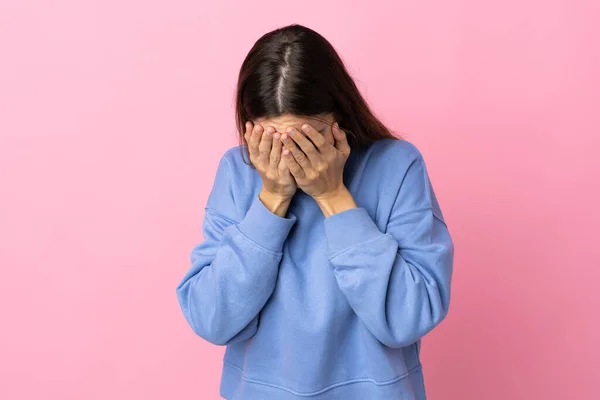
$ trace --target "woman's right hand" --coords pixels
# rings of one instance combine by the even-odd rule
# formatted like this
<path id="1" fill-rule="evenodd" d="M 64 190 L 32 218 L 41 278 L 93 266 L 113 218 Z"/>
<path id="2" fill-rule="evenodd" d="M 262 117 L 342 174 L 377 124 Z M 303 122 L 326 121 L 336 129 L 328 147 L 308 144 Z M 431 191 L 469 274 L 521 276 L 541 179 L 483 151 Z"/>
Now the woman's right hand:
<path id="1" fill-rule="evenodd" d="M 294 178 L 282 157 L 282 144 L 280 138 L 280 134 L 276 132 L 274 128 L 269 126 L 265 129 L 259 124 L 254 125 L 250 120 L 245 125 L 246 130 L 244 135 L 249 151 L 250 159 L 262 178 L 263 190 L 274 196 L 280 197 L 282 199 L 291 199 L 297 190 L 297 185 Z"/>

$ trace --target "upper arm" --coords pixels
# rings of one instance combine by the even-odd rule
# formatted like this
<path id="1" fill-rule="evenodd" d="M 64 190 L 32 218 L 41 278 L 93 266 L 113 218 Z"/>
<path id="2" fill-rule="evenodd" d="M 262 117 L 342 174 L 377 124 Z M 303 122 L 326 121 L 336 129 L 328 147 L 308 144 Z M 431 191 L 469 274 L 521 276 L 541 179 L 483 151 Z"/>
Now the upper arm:
<path id="1" fill-rule="evenodd" d="M 443 293 L 446 302 L 448 301 L 450 280 L 451 280 L 454 251 L 454 245 L 436 197 L 422 154 L 415 147 L 408 167 L 403 175 L 386 227 L 386 233 L 390 234 L 399 244 L 398 253 L 409 263 L 419 270 L 428 281 L 437 285 Z"/>
<path id="2" fill-rule="evenodd" d="M 236 210 L 236 205 L 234 197 L 234 175 L 232 171 L 230 158 L 234 149 L 228 149 L 221 157 L 218 164 L 212 187 L 207 200 L 205 208 L 222 217 L 234 223 L 238 223 L 238 218 Z"/>

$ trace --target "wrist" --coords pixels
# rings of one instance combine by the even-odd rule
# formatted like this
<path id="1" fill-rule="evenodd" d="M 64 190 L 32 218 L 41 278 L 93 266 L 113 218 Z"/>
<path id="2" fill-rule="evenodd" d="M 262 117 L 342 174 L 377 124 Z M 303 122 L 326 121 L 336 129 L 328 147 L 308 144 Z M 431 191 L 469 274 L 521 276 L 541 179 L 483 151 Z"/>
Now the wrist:
<path id="1" fill-rule="evenodd" d="M 273 193 L 263 187 L 259 195 L 259 199 L 265 206 L 268 209 L 273 213 L 281 217 L 285 217 L 288 208 L 292 198 L 292 196 L 285 196 Z"/>
<path id="2" fill-rule="evenodd" d="M 321 209 L 325 217 L 353 208 L 357 207 L 352 195 L 344 185 L 343 187 L 333 192 L 327 193 L 320 196 L 314 197 L 315 200 Z"/>

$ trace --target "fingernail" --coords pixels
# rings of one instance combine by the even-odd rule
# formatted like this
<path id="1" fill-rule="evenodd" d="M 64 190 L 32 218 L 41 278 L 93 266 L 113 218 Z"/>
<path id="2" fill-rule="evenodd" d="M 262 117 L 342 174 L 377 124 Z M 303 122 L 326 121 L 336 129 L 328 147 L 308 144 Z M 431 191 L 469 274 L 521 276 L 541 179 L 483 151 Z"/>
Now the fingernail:
<path id="1" fill-rule="evenodd" d="M 262 130 L 262 126 L 258 125 L 259 126 L 255 126 L 257 127 L 255 128 L 258 133 L 262 132 L 263 128 Z"/>
<path id="2" fill-rule="evenodd" d="M 276 140 L 279 140 L 280 136 L 280 134 L 276 132 L 273 137 L 275 141 Z"/>
<path id="3" fill-rule="evenodd" d="M 310 130 L 310 126 L 308 125 L 304 125 L 303 124 L 302 129 L 305 133 L 308 133 Z"/>
<path id="4" fill-rule="evenodd" d="M 273 127 L 268 127 L 266 131 L 267 131 L 267 133 L 271 134 L 275 131 Z"/>
<path id="5" fill-rule="evenodd" d="M 286 134 L 282 134 L 281 136 L 281 140 L 283 141 L 287 141 L 288 137 Z"/>
<path id="6" fill-rule="evenodd" d="M 337 120 L 334 124 L 334 127 L 337 129 L 339 129 L 339 126 Z"/>
<path id="7" fill-rule="evenodd" d="M 294 129 L 292 127 L 288 127 L 286 130 L 287 132 L 291 134 L 292 133 Z"/>

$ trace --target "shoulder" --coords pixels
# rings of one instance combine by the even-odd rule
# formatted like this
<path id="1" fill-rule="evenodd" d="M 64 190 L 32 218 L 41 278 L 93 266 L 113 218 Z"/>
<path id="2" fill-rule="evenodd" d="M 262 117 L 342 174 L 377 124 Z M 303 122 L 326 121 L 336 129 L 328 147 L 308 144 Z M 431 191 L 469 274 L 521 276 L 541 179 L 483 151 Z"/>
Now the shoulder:
<path id="1" fill-rule="evenodd" d="M 369 163 L 376 169 L 383 172 L 384 176 L 394 179 L 401 179 L 409 169 L 416 167 L 424 167 L 425 162 L 422 153 L 418 147 L 411 142 L 404 139 L 381 139 L 373 144 L 368 151 L 368 155 Z"/>
<path id="2" fill-rule="evenodd" d="M 425 208 L 432 208 L 434 216 L 446 223 L 441 209 L 422 153 L 416 145 L 406 140 L 396 140 L 384 139 L 377 145 L 381 148 L 377 149 L 383 156 L 379 158 L 385 159 L 385 167 L 383 175 L 387 185 L 385 190 L 393 194 L 396 202 L 397 212 L 402 212 Z"/>
<path id="3" fill-rule="evenodd" d="M 260 178 L 255 168 L 251 165 L 246 147 L 242 145 L 238 145 L 225 149 L 221 154 L 219 164 L 219 168 L 226 172 L 231 185 L 239 191 L 249 190 L 251 193 L 257 184 L 257 178 Z"/>
<path id="4" fill-rule="evenodd" d="M 243 179 L 245 174 L 250 174 L 253 170 L 250 165 L 248 165 L 249 160 L 247 155 L 243 155 L 246 151 L 245 147 L 241 145 L 237 145 L 235 146 L 226 148 L 220 152 L 220 156 L 218 157 L 217 176 L 222 178 L 226 177 L 230 184 L 235 185 L 241 179 Z M 245 163 L 244 159 L 248 160 Z"/>
<path id="5" fill-rule="evenodd" d="M 402 159 L 411 160 L 422 159 L 422 154 L 418 147 L 410 141 L 403 139 L 382 139 L 374 143 L 373 147 L 373 151 L 379 152 L 386 157 L 397 157 Z"/>
<path id="6" fill-rule="evenodd" d="M 220 162 L 226 164 L 230 168 L 232 173 L 238 173 L 242 170 L 251 167 L 247 164 L 248 158 L 247 154 L 245 157 L 246 159 L 245 161 L 243 155 L 246 151 L 245 146 L 239 145 L 227 148 L 222 154 Z"/>
<path id="7" fill-rule="evenodd" d="M 245 212 L 256 194 L 260 192 L 262 181 L 258 172 L 247 163 L 249 161 L 245 146 L 237 145 L 226 149 L 221 153 L 215 185 L 221 188 L 220 192 L 227 194 L 229 201 L 235 205 L 236 209 L 235 213 L 230 214 L 230 218 L 240 218 Z M 219 200 L 226 196 L 214 197 Z"/>
<path id="8" fill-rule="evenodd" d="M 428 207 L 434 202 L 432 186 L 421 150 L 412 142 L 402 139 L 383 139 L 373 144 L 369 150 L 370 156 L 368 162 L 369 173 L 380 181 L 380 194 L 399 202 L 401 206 L 413 209 Z"/>

